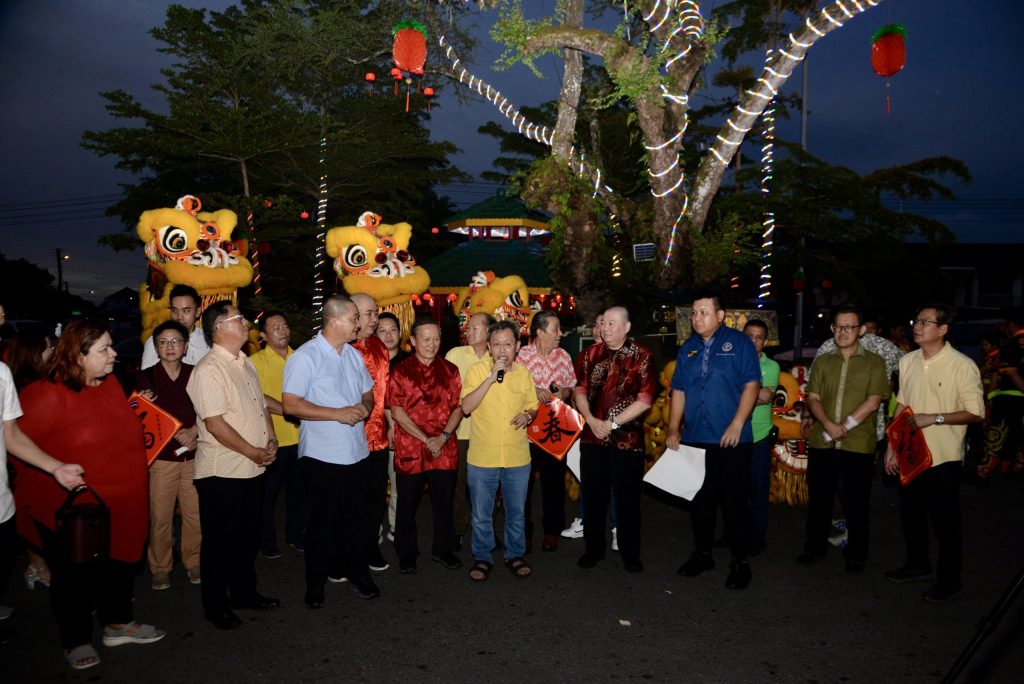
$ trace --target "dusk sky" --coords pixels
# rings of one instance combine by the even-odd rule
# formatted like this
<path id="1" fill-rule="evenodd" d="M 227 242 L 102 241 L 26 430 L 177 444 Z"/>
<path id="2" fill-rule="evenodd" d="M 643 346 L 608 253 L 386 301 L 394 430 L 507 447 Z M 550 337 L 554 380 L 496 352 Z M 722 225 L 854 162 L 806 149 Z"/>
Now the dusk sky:
<path id="1" fill-rule="evenodd" d="M 888 0 L 821 40 L 810 52 L 808 151 L 831 162 L 863 172 L 941 154 L 965 160 L 975 180 L 967 187 L 954 183 L 960 202 L 935 202 L 927 211 L 917 202 L 906 208 L 942 219 L 965 242 L 1021 243 L 1024 182 L 1019 167 L 1024 147 L 1017 120 L 1024 91 L 1024 61 L 1018 47 L 1024 4 L 1011 0 L 977 0 L 970 4 L 945 0 Z M 82 132 L 120 125 L 106 115 L 99 92 L 121 88 L 154 107 L 161 106 L 148 86 L 160 80 L 159 69 L 168 63 L 147 30 L 163 23 L 167 3 L 141 0 L 8 0 L 0 5 L 0 128 L 3 132 L 3 163 L 0 167 L 0 251 L 8 258 L 24 258 L 53 270 L 56 247 L 72 255 L 64 271 L 72 292 L 97 300 L 123 287 L 137 287 L 147 270 L 142 252 L 117 253 L 96 244 L 97 236 L 119 230 L 118 221 L 102 216 L 131 177 L 113 169 L 115 159 L 101 158 L 79 147 Z M 508 121 L 486 102 L 460 106 L 450 95 L 455 86 L 449 83 L 430 124 L 433 137 L 450 140 L 465 151 L 453 161 L 465 171 L 478 175 L 497 154 L 495 143 L 475 132 L 486 120 Z M 481 45 L 475 55 L 461 55 L 474 71 L 519 105 L 535 105 L 556 97 L 562 61 L 548 56 L 537 62 L 548 78 L 538 80 L 522 67 L 500 73 L 489 68 L 498 52 L 485 33 L 496 13 L 475 10 Z M 870 35 L 891 18 L 907 27 L 907 67 L 892 79 L 893 111 L 884 115 L 885 82 L 870 69 Z M 494 193 L 493 185 L 471 184 L 450 189 L 450 196 L 465 207 Z M 799 141 L 799 121 L 780 121 L 779 136 Z M 524 3 L 538 12 L 552 8 L 553 0 Z M 230 2 L 179 2 L 219 10 Z M 431 42 L 427 62 L 444 58 Z M 719 94 L 704 90 L 696 94 L 698 104 Z M 800 88 L 799 72 L 787 83 L 786 91 Z M 172 206 L 178 195 L 171 190 L 165 206 Z M 716 3 L 704 2 L 705 16 Z"/>

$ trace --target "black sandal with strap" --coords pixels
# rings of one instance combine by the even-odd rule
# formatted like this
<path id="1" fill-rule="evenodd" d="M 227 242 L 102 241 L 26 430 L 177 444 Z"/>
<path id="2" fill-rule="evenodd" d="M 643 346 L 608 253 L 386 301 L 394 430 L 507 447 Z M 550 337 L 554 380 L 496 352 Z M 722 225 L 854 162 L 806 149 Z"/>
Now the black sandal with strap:
<path id="1" fill-rule="evenodd" d="M 476 561 L 470 569 L 469 572 L 469 576 L 473 581 L 482 582 L 488 579 L 493 564 L 485 561 Z"/>
<path id="2" fill-rule="evenodd" d="M 519 578 L 524 578 L 529 576 L 532 572 L 531 566 L 521 557 L 515 557 L 517 558 L 506 559 L 505 564 L 512 574 Z"/>

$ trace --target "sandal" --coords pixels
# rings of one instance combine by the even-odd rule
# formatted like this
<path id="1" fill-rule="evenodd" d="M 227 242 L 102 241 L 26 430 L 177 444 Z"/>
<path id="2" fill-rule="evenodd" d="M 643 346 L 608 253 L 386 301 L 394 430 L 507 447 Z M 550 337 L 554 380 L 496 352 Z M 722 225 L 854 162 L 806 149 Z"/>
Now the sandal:
<path id="1" fill-rule="evenodd" d="M 151 625 L 135 622 L 120 628 L 104 627 L 103 646 L 112 647 L 131 643 L 140 644 L 146 644 L 158 641 L 166 636 L 166 632 L 157 629 Z"/>
<path id="2" fill-rule="evenodd" d="M 528 577 L 532 572 L 531 566 L 521 557 L 514 558 L 508 559 L 505 562 L 506 567 L 517 577 L 522 578 Z"/>
<path id="3" fill-rule="evenodd" d="M 469 571 L 470 578 L 474 581 L 481 582 L 487 580 L 493 565 L 492 563 L 484 561 L 476 561 Z"/>
<path id="4" fill-rule="evenodd" d="M 95 648 L 90 644 L 84 644 L 64 652 L 64 656 L 69 666 L 76 670 L 82 670 L 90 668 L 100 664 L 101 660 Z"/>

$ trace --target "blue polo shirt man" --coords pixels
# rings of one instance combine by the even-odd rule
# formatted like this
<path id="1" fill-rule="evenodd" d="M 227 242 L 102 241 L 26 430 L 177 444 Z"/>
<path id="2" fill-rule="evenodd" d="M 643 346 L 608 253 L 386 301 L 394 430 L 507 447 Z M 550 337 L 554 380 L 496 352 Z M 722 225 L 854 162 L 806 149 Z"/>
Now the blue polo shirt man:
<path id="1" fill-rule="evenodd" d="M 702 293 L 694 299 L 691 316 L 694 333 L 680 348 L 673 377 L 667 446 L 674 449 L 681 443 L 705 450 L 705 480 L 692 502 L 691 515 L 696 547 L 689 560 L 678 569 L 679 574 L 692 577 L 715 567 L 712 552 L 717 506 L 722 505 L 732 559 L 726 587 L 743 590 L 749 585 L 751 574 L 747 559 L 750 537 L 749 476 L 753 436 L 750 418 L 761 386 L 760 366 L 754 346 L 746 334 L 723 325 L 725 314 L 720 298 L 714 293 Z"/>
<path id="2" fill-rule="evenodd" d="M 324 589 L 328 576 L 337 580 L 347 576 L 350 590 L 363 599 L 377 598 L 380 593 L 369 573 L 364 538 L 366 495 L 370 473 L 367 459 L 369 452 L 363 424 L 373 407 L 373 382 L 359 353 L 350 343 L 355 340 L 359 329 L 359 313 L 354 303 L 345 296 L 335 295 L 326 300 L 323 307 L 323 328 L 320 333 L 293 352 L 286 362 L 282 390 L 283 412 L 300 418 L 299 463 L 306 483 L 309 511 L 306 534 L 306 585 L 305 604 L 318 609 L 325 602 Z"/>

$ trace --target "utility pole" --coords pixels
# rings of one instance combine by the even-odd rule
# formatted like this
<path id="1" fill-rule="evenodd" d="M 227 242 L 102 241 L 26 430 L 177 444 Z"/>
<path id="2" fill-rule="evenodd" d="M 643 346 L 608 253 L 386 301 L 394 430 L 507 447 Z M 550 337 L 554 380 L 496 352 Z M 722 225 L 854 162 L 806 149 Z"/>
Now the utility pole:
<path id="1" fill-rule="evenodd" d="M 57 272 L 57 288 L 58 292 L 63 291 L 63 261 L 64 259 L 61 248 L 56 248 Z"/>

